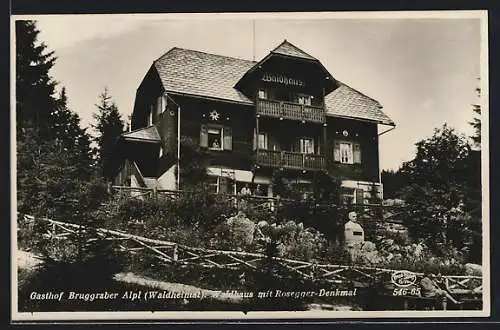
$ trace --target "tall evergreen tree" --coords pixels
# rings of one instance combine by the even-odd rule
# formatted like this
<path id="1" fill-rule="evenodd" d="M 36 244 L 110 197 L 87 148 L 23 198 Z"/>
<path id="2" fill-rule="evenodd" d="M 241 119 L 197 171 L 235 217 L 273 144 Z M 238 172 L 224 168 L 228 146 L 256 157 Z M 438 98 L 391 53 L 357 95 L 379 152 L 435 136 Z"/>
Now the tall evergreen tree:
<path id="1" fill-rule="evenodd" d="M 18 207 L 19 211 L 37 215 L 54 216 L 65 214 L 74 215 L 70 206 L 79 200 L 78 193 L 82 190 L 80 185 L 90 179 L 90 137 L 80 126 L 80 119 L 77 114 L 68 109 L 66 91 L 63 87 L 59 98 L 54 96 L 56 83 L 48 73 L 55 63 L 56 58 L 53 51 L 47 53 L 47 46 L 37 40 L 39 32 L 34 21 L 16 21 L 16 88 L 17 138 L 17 177 Z"/>
<path id="2" fill-rule="evenodd" d="M 470 211 L 474 226 L 471 227 L 473 238 L 473 246 L 478 247 L 472 250 L 472 259 L 477 262 L 481 262 L 482 230 L 482 208 L 481 210 L 482 198 L 481 171 L 481 108 L 480 104 L 473 104 L 472 109 L 475 115 L 474 119 L 470 123 L 474 130 L 473 134 L 471 137 L 474 147 L 469 156 L 469 190 L 467 207 Z M 476 88 L 478 99 L 481 95 L 481 88 Z"/>
<path id="3" fill-rule="evenodd" d="M 65 87 L 63 87 L 56 102 L 56 108 L 51 114 L 50 120 L 51 134 L 62 148 L 71 151 L 72 157 L 78 169 L 78 178 L 89 180 L 90 178 L 92 163 L 91 136 L 85 131 L 87 130 L 80 127 L 80 117 L 68 108 L 66 91 Z"/>
<path id="4" fill-rule="evenodd" d="M 481 118 L 480 120 L 481 114 L 481 108 L 480 104 L 474 104 L 472 105 L 475 116 L 472 122 L 470 122 L 471 126 L 473 127 L 474 131 L 473 135 L 471 137 L 475 147 L 479 149 L 480 149 L 481 145 Z M 476 91 L 478 95 L 479 98 L 481 94 L 481 89 L 476 87 Z"/>
<path id="5" fill-rule="evenodd" d="M 55 100 L 53 96 L 56 83 L 50 75 L 49 71 L 54 65 L 56 58 L 53 51 L 47 51 L 47 47 L 43 42 L 39 43 L 38 38 L 39 31 L 36 27 L 36 21 L 17 20 L 15 24 L 16 34 L 16 116 L 17 126 L 19 129 L 28 128 L 36 128 L 45 133 L 48 129 L 48 124 L 50 115 L 55 105 Z"/>
<path id="6" fill-rule="evenodd" d="M 119 161 L 117 151 L 117 141 L 119 137 L 124 131 L 125 124 L 122 119 L 117 106 L 112 100 L 106 87 L 99 97 L 99 102 L 96 106 L 98 109 L 94 116 L 96 123 L 92 126 L 95 130 L 97 134 L 95 141 L 97 145 L 96 154 L 97 155 L 96 162 L 97 167 L 103 177 L 108 181 L 112 181 L 119 165 Z"/>

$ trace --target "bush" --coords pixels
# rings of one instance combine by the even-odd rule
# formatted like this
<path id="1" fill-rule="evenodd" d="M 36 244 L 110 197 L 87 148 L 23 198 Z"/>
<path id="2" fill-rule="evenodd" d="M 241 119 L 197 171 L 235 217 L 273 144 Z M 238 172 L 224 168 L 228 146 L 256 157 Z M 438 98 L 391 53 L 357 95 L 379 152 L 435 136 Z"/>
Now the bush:
<path id="1" fill-rule="evenodd" d="M 320 259 L 324 250 L 327 245 L 327 241 L 323 234 L 313 228 L 304 228 L 304 224 L 291 221 L 289 221 L 283 224 L 263 224 L 260 229 L 267 241 L 276 244 L 277 256 L 292 259 L 297 259 L 307 261 L 311 261 Z"/>

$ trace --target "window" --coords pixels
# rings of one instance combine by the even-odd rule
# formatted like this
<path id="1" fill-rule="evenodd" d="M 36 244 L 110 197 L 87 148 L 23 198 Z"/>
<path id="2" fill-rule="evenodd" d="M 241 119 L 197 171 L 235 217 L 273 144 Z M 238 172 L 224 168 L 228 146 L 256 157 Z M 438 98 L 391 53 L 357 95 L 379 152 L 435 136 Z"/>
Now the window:
<path id="1" fill-rule="evenodd" d="M 352 164 L 353 162 L 353 155 L 352 144 L 347 142 L 341 142 L 340 145 L 340 162 L 346 164 Z"/>
<path id="2" fill-rule="evenodd" d="M 261 89 L 259 90 L 258 91 L 258 98 L 261 99 L 268 99 L 268 94 L 266 90 Z"/>
<path id="3" fill-rule="evenodd" d="M 218 150 L 222 150 L 222 145 L 223 141 L 222 134 L 222 129 L 220 128 L 208 128 L 208 147 L 209 149 Z"/>
<path id="4" fill-rule="evenodd" d="M 232 150 L 232 129 L 228 127 L 224 127 L 217 125 L 201 125 L 200 134 L 200 146 L 209 148 L 211 150 Z"/>
<path id="5" fill-rule="evenodd" d="M 353 204 L 355 201 L 355 189 L 353 188 L 342 187 L 341 190 L 341 198 L 344 204 Z"/>
<path id="6" fill-rule="evenodd" d="M 267 133 L 259 133 L 258 136 L 258 148 L 261 149 L 267 150 L 268 148 L 268 138 Z"/>
<path id="7" fill-rule="evenodd" d="M 219 189 L 219 177 L 215 176 L 209 176 L 206 181 L 208 192 L 213 193 L 218 193 Z"/>
<path id="8" fill-rule="evenodd" d="M 298 104 L 305 105 L 311 105 L 312 97 L 312 96 L 304 94 L 298 94 L 298 101 L 297 99 Z"/>
<path id="9" fill-rule="evenodd" d="M 314 154 L 314 140 L 311 138 L 301 138 L 299 142 L 300 149 L 300 153 L 310 154 Z"/>
<path id="10" fill-rule="evenodd" d="M 335 141 L 334 146 L 334 160 L 343 164 L 361 164 L 361 153 L 360 144 L 358 143 L 347 141 Z"/>
<path id="11" fill-rule="evenodd" d="M 364 197 L 364 190 L 360 188 L 356 188 L 358 189 L 355 189 L 356 199 L 356 204 L 366 204 L 368 202 Z"/>

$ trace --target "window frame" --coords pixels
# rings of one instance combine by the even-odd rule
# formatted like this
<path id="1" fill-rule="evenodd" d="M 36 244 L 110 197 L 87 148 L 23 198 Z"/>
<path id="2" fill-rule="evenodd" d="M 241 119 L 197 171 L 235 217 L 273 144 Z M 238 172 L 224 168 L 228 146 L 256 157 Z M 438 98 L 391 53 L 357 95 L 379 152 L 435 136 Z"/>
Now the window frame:
<path id="1" fill-rule="evenodd" d="M 202 123 L 200 127 L 200 145 L 202 148 L 206 148 L 211 151 L 233 151 L 233 131 L 232 127 L 218 124 L 208 123 Z M 218 139 L 219 139 L 220 146 L 217 148 L 212 147 L 209 143 L 209 136 L 216 133 L 209 133 L 209 130 L 216 130 L 220 131 Z"/>
<path id="2" fill-rule="evenodd" d="M 224 132 L 223 127 L 219 127 L 215 125 L 206 125 L 207 133 L 207 143 L 208 141 L 207 148 L 210 150 L 216 151 L 220 151 L 224 150 Z M 219 148 L 216 148 L 212 146 L 209 142 L 210 134 L 214 134 L 215 133 L 210 133 L 210 130 L 218 130 L 219 132 L 219 141 L 220 145 Z"/>
<path id="3" fill-rule="evenodd" d="M 304 154 L 316 154 L 315 149 L 315 142 L 313 137 L 309 137 L 303 136 L 304 137 L 299 137 L 299 153 Z M 305 152 L 305 147 L 304 149 L 305 144 L 303 143 L 307 140 L 311 141 L 312 151 L 313 152 Z"/>
<path id="4" fill-rule="evenodd" d="M 302 93 L 298 93 L 297 96 L 297 103 L 301 105 L 307 106 L 311 106 L 312 105 L 312 101 L 313 97 L 312 95 Z M 301 99 L 303 100 L 301 104 Z M 305 101 L 307 100 L 308 102 Z"/>
<path id="5" fill-rule="evenodd" d="M 340 163 L 342 164 L 346 164 L 350 165 L 354 164 L 354 144 L 352 141 L 348 141 L 342 140 L 340 141 L 339 142 L 339 149 Z M 342 145 L 348 145 L 350 151 L 348 155 L 351 158 L 346 160 L 348 161 L 344 161 L 343 158 L 344 158 L 342 152 Z"/>
<path id="6" fill-rule="evenodd" d="M 219 192 L 219 176 L 208 176 L 208 180 L 207 179 L 206 185 L 211 188 L 209 188 L 209 192 L 210 192 L 214 193 L 210 190 L 214 187 L 216 188 L 215 190 L 215 194 L 218 194 Z M 215 178 L 215 184 L 214 182 L 210 182 L 209 180 L 213 178 Z"/>
<path id="7" fill-rule="evenodd" d="M 268 90 L 261 88 L 259 88 L 257 92 L 257 95 L 258 99 L 263 100 L 268 100 L 269 98 L 269 94 Z M 262 97 L 261 95 L 262 92 Z"/>
<path id="8" fill-rule="evenodd" d="M 267 132 L 258 132 L 257 137 L 257 148 L 263 150 L 269 150 L 269 136 Z M 261 143 L 260 137 L 263 136 L 264 147 L 261 147 L 260 141 Z"/>

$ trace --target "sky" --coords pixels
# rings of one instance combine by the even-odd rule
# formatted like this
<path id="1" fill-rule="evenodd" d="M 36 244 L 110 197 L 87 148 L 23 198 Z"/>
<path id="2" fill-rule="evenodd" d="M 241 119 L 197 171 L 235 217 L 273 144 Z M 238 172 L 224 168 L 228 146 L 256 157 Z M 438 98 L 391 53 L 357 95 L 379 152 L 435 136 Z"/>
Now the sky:
<path id="1" fill-rule="evenodd" d="M 472 104 L 480 102 L 475 89 L 479 87 L 481 75 L 481 23 L 479 18 L 465 15 L 457 16 L 435 15 L 431 18 L 420 15 L 404 17 L 404 13 L 391 16 L 371 15 L 341 16 L 335 13 L 309 14 L 244 15 L 231 14 L 197 15 L 166 14 L 158 15 L 81 15 L 35 16 L 40 32 L 39 39 L 55 52 L 57 59 L 51 73 L 60 86 L 66 87 L 70 108 L 82 117 L 82 126 L 89 126 L 99 95 L 106 86 L 125 119 L 131 114 L 136 90 L 153 61 L 173 47 L 179 47 L 239 58 L 260 60 L 285 39 L 318 59 L 334 77 L 380 102 L 384 111 L 396 124 L 396 128 L 380 137 L 380 169 L 397 169 L 402 163 L 414 158 L 416 142 L 432 135 L 434 129 L 446 123 L 465 135 L 473 134 L 469 122 L 473 119 Z M 380 132 L 390 128 L 382 126 Z"/>

